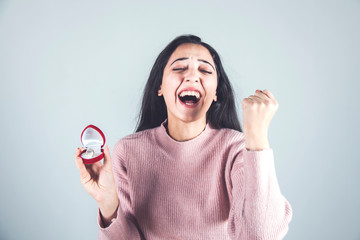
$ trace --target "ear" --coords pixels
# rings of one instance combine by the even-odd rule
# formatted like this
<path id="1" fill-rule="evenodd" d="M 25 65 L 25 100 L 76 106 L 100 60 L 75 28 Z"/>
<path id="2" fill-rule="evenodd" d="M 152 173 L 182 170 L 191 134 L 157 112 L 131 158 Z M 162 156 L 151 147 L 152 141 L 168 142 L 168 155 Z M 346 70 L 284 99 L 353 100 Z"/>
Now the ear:
<path id="1" fill-rule="evenodd" d="M 216 102 L 217 100 L 217 95 L 215 95 L 213 101 Z"/>
<path id="2" fill-rule="evenodd" d="M 158 96 L 162 96 L 163 94 L 161 88 L 161 84 L 158 90 Z"/>

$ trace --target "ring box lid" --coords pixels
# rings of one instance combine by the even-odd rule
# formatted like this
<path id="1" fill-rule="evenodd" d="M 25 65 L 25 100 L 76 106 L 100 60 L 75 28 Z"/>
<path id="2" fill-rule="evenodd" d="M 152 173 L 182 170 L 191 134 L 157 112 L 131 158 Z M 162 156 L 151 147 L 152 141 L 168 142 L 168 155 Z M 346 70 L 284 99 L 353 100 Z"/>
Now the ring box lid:
<path id="1" fill-rule="evenodd" d="M 105 142 L 105 136 L 101 130 L 95 126 L 93 125 L 88 125 L 83 131 L 81 135 L 81 141 L 85 148 L 92 147 L 98 148 L 102 148 L 104 146 Z"/>

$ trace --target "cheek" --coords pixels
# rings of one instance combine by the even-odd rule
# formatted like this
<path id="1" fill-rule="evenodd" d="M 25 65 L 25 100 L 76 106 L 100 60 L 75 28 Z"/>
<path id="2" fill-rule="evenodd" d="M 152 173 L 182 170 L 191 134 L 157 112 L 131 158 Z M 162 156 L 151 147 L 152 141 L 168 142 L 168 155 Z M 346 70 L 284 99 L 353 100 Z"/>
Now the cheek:
<path id="1" fill-rule="evenodd" d="M 178 85 L 174 84 L 177 82 L 164 82 L 162 86 L 162 90 L 164 98 L 166 102 L 174 101 L 175 97 L 176 97 L 176 93 Z"/>
<path id="2" fill-rule="evenodd" d="M 204 87 L 207 93 L 207 95 L 212 97 L 216 95 L 217 84 L 217 80 L 216 79 L 214 80 L 209 81 L 204 84 Z"/>

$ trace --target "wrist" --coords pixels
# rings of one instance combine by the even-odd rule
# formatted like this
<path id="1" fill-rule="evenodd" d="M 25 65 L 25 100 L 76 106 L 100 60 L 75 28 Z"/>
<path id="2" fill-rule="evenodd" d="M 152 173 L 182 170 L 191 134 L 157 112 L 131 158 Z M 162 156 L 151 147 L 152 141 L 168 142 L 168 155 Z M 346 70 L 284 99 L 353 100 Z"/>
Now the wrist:
<path id="1" fill-rule="evenodd" d="M 270 145 L 266 134 L 245 134 L 245 146 L 248 151 L 259 151 L 270 148 Z"/>
<path id="2" fill-rule="evenodd" d="M 103 219 L 105 222 L 110 221 L 111 221 L 111 219 L 116 217 L 119 204 L 119 199 L 118 201 L 117 195 L 114 199 L 107 201 L 98 202 L 98 207 L 101 213 L 101 215 Z"/>

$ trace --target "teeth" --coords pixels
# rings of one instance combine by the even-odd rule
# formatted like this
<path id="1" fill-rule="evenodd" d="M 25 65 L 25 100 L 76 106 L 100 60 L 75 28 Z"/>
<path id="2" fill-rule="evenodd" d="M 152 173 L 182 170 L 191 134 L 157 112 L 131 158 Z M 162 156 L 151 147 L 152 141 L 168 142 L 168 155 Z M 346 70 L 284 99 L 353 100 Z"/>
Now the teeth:
<path id="1" fill-rule="evenodd" d="M 200 93 L 196 91 L 185 91 L 181 92 L 179 96 L 181 97 L 188 96 L 195 96 L 198 100 L 200 97 Z"/>

